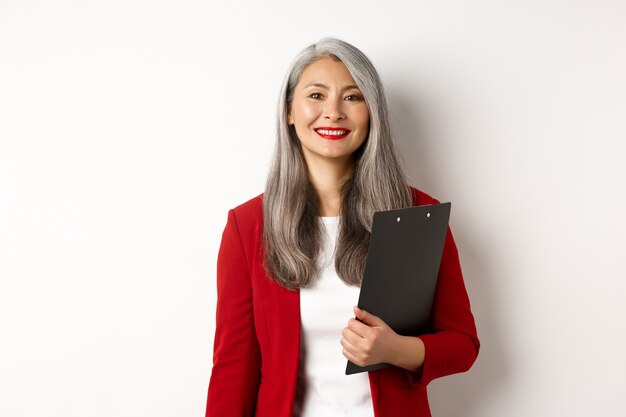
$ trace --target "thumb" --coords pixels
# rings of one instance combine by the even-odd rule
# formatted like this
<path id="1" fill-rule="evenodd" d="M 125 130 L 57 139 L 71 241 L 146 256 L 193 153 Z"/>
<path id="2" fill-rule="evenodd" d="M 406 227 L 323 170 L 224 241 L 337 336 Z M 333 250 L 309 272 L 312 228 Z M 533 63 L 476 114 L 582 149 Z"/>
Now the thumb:
<path id="1" fill-rule="evenodd" d="M 365 323 L 371 325 L 377 325 L 384 324 L 384 321 L 378 317 L 364 310 L 359 308 L 356 306 L 354 306 L 353 309 L 357 318 L 358 318 Z"/>

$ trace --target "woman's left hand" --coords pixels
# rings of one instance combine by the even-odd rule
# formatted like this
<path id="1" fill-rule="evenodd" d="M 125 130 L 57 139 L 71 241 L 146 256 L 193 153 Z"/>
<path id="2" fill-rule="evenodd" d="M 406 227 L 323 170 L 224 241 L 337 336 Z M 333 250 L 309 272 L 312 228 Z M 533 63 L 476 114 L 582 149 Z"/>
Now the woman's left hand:
<path id="1" fill-rule="evenodd" d="M 355 315 L 361 322 L 353 318 L 350 319 L 347 327 L 343 329 L 341 343 L 343 347 L 343 355 L 350 361 L 359 366 L 366 366 L 381 363 L 392 363 L 398 342 L 399 335 L 392 329 L 380 318 L 355 306 L 353 308 Z"/>

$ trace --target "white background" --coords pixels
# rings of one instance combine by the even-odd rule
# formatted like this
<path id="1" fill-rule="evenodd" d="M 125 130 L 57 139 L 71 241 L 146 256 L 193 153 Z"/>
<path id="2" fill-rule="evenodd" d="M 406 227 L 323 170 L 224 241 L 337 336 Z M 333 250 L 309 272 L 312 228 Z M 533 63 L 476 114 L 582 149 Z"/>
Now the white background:
<path id="1" fill-rule="evenodd" d="M 626 324 L 625 246 L 626 178 L 626 4 L 622 1 L 421 1 L 393 2 L 365 1 L 269 2 L 240 1 L 227 5 L 201 1 L 0 1 L 0 416 L 203 416 L 211 365 L 214 326 L 216 256 L 228 210 L 262 192 L 274 142 L 275 112 L 280 85 L 291 60 L 301 49 L 324 36 L 335 36 L 354 44 L 370 57 L 384 81 L 396 134 L 414 186 L 453 206 L 451 220 L 483 349 L 470 372 L 432 381 L 429 392 L 434 417 L 625 416 Z"/>

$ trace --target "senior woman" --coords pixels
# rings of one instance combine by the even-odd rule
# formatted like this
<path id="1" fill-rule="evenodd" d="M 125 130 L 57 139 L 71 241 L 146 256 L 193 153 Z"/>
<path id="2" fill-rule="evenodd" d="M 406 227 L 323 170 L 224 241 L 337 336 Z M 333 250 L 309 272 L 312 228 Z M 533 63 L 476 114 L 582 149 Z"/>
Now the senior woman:
<path id="1" fill-rule="evenodd" d="M 439 202 L 409 184 L 392 138 L 385 95 L 378 74 L 369 59 L 358 48 L 336 38 L 324 38 L 299 52 L 288 70 L 279 98 L 274 156 L 264 192 L 229 210 L 217 261 L 217 302 L 213 362 L 205 416 L 308 417 L 361 416 L 365 417 L 430 416 L 426 387 L 432 379 L 468 370 L 475 361 L 480 346 L 454 240 L 448 227 L 432 308 L 432 333 L 415 337 L 396 334 L 381 318 L 355 307 L 362 280 L 374 212 Z M 360 366 L 385 362 L 391 367 L 345 376 L 346 358 Z"/>

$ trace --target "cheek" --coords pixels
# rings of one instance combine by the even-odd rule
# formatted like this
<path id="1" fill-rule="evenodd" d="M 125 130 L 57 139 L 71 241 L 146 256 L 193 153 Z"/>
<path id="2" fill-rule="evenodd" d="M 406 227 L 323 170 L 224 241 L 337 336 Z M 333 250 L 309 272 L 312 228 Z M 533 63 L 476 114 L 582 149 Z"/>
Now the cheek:
<path id="1" fill-rule="evenodd" d="M 293 115 L 295 119 L 301 122 L 305 123 L 309 122 L 317 117 L 318 112 L 315 106 L 308 104 L 304 102 L 299 101 L 294 103 L 293 107 L 294 111 Z"/>
<path id="2" fill-rule="evenodd" d="M 369 117 L 366 116 L 362 121 L 362 129 L 361 133 L 362 135 L 359 142 L 361 146 L 365 141 L 366 141 L 369 134 Z"/>
<path id="3" fill-rule="evenodd" d="M 362 128 L 366 137 L 369 132 L 370 122 L 370 121 L 368 113 L 366 113 L 361 121 Z"/>
<path id="4" fill-rule="evenodd" d="M 365 130 L 369 130 L 369 112 L 367 107 L 365 106 L 364 108 L 360 109 L 356 116 L 359 123 L 362 127 Z"/>
<path id="5" fill-rule="evenodd" d="M 309 105 L 303 105 L 302 108 L 302 116 L 304 120 L 305 121 L 309 122 L 315 120 L 318 116 L 319 112 L 315 106 Z"/>

